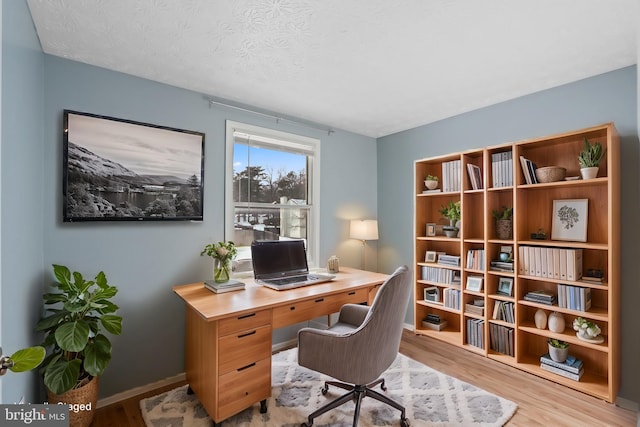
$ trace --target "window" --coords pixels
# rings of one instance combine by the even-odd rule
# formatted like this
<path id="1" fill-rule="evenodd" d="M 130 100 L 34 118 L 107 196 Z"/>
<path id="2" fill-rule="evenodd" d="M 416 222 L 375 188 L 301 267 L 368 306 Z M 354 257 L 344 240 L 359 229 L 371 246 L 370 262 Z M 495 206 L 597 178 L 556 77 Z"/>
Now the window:
<path id="1" fill-rule="evenodd" d="M 306 244 L 309 265 L 317 265 L 318 241 L 318 202 L 319 140 L 234 122 L 228 121 L 226 130 L 225 239 L 234 241 L 239 248 L 237 270 L 250 270 L 250 244 L 255 240 L 303 239 Z"/>

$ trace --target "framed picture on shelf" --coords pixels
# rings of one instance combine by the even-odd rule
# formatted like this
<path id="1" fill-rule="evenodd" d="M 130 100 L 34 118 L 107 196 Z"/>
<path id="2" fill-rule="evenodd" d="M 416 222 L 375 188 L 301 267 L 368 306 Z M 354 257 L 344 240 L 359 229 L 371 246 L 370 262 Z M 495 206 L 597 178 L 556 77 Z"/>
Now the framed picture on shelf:
<path id="1" fill-rule="evenodd" d="M 563 199 L 563 200 L 553 200 L 552 232 L 551 239 L 555 240 L 587 242 L 588 206 L 588 199 Z"/>
<path id="2" fill-rule="evenodd" d="M 426 226 L 426 236 L 436 236 L 436 224 L 434 223 L 427 223 Z"/>
<path id="3" fill-rule="evenodd" d="M 483 287 L 483 277 L 481 276 L 468 276 L 467 278 L 466 289 L 470 291 L 481 292 Z"/>
<path id="4" fill-rule="evenodd" d="M 436 262 L 437 254 L 435 251 L 426 251 L 425 258 L 425 262 L 430 263 L 434 263 Z"/>
<path id="5" fill-rule="evenodd" d="M 512 296 L 513 280 L 514 279 L 510 278 L 501 277 L 499 280 L 498 285 L 497 294 L 507 296 Z"/>

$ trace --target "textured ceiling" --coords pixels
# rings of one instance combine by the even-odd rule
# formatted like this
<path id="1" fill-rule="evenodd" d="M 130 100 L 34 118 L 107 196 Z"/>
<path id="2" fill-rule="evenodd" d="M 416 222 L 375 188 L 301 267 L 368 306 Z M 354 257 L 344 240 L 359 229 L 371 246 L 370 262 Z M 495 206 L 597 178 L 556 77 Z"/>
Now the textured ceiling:
<path id="1" fill-rule="evenodd" d="M 492 104 L 637 63 L 638 0 L 630 0 L 300 0 L 27 0 L 44 52 L 50 54 L 193 90 L 211 96 L 375 137 L 387 135 Z"/>

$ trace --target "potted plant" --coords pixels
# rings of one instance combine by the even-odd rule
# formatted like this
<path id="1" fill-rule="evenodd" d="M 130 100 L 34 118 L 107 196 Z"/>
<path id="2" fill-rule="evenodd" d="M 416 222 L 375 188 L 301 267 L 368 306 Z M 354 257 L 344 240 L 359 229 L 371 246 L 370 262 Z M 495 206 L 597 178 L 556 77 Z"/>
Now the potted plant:
<path id="1" fill-rule="evenodd" d="M 436 189 L 438 185 L 439 179 L 437 176 L 431 175 L 427 175 L 424 182 L 427 189 L 432 190 Z"/>
<path id="2" fill-rule="evenodd" d="M 598 172 L 599 164 L 606 151 L 599 142 L 592 143 L 591 145 L 585 136 L 583 148 L 579 154 L 578 159 L 581 169 L 581 174 L 583 179 L 591 179 L 596 177 Z"/>
<path id="3" fill-rule="evenodd" d="M 507 240 L 512 239 L 513 235 L 513 223 L 512 219 L 513 213 L 513 207 L 508 207 L 504 206 L 499 210 L 494 209 L 492 212 L 496 225 L 496 232 L 498 239 Z"/>
<path id="4" fill-rule="evenodd" d="M 106 276 L 102 271 L 97 274 L 94 281 L 86 281 L 80 272 L 71 273 L 68 267 L 54 264 L 53 269 L 56 280 L 52 285 L 55 291 L 43 294 L 46 315 L 37 323 L 36 330 L 45 332 L 44 347 L 51 348 L 51 352 L 45 359 L 41 368 L 48 393 L 48 403 L 78 404 L 82 410 L 71 412 L 71 426 L 86 426 L 91 423 L 98 395 L 98 377 L 103 374 L 111 359 L 111 341 L 102 333 L 103 329 L 111 334 L 120 335 L 122 330 L 122 318 L 115 313 L 119 307 L 110 300 L 117 294 L 117 288 L 108 284 Z"/>
<path id="5" fill-rule="evenodd" d="M 5 374 L 9 370 L 16 373 L 28 371 L 38 367 L 44 359 L 46 352 L 45 348 L 41 346 L 34 346 L 19 350 L 10 356 L 3 356 L 0 348 L 0 376 Z"/>
<path id="6" fill-rule="evenodd" d="M 226 242 L 222 242 L 207 244 L 201 252 L 201 256 L 206 255 L 212 257 L 214 260 L 214 281 L 217 283 L 224 283 L 230 280 L 231 261 L 237 256 L 237 248 L 232 240 Z"/>
<path id="7" fill-rule="evenodd" d="M 548 338 L 548 344 L 549 354 L 552 360 L 556 362 L 563 363 L 566 359 L 568 355 L 569 342 L 564 341 L 553 338 Z"/>
<path id="8" fill-rule="evenodd" d="M 449 201 L 448 204 L 442 206 L 439 211 L 443 216 L 449 220 L 449 226 L 442 227 L 445 233 L 448 237 L 456 237 L 458 233 L 459 229 L 457 226 L 458 221 L 461 219 L 461 206 L 460 201 Z"/>
<path id="9" fill-rule="evenodd" d="M 573 328 L 576 332 L 577 337 L 583 341 L 600 343 L 604 341 L 604 338 L 600 336 L 601 330 L 599 326 L 593 322 L 585 319 L 581 317 L 577 317 L 573 323 Z"/>

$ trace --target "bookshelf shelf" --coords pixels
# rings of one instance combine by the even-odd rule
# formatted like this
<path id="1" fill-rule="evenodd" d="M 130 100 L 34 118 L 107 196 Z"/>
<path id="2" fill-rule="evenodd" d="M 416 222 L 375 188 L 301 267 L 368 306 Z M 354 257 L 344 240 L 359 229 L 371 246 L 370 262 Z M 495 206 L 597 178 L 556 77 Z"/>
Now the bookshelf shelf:
<path id="1" fill-rule="evenodd" d="M 522 370 L 613 403 L 619 386 L 620 310 L 620 157 L 619 138 L 613 123 L 607 123 L 580 130 L 419 160 L 414 162 L 414 213 L 415 317 L 416 333 L 442 340 Z M 530 183 L 533 170 L 530 165 L 565 167 L 567 177 L 578 177 L 580 173 L 577 158 L 585 139 L 603 144 L 606 153 L 600 164 L 598 177 L 590 180 L 575 179 L 546 183 Z M 588 211 L 586 241 L 553 240 L 553 201 L 566 199 L 588 199 Z M 584 361 L 585 373 L 578 382 L 540 368 L 540 356 L 548 351 L 547 338 L 561 339 L 570 343 L 570 354 Z M 539 262 L 536 252 L 551 254 L 562 253 L 570 264 L 569 253 L 581 253 L 582 265 L 576 265 L 569 281 L 548 261 L 546 270 L 536 268 L 536 276 L 525 274 L 525 258 Z M 458 237 L 424 236 L 426 223 L 444 224 L 438 209 L 450 201 L 461 203 L 461 227 Z M 430 286 L 459 289 L 461 309 L 456 310 L 424 300 L 423 290 Z M 594 322 L 601 328 L 604 342 L 597 345 L 578 339 L 571 325 L 578 316 Z M 535 327 L 534 316 L 538 309 L 561 313 L 565 320 L 565 332 L 557 333 Z M 511 239 L 498 239 L 492 212 L 504 206 L 513 207 L 513 231 Z M 460 286 L 422 280 L 423 266 L 453 269 L 460 275 Z M 563 308 L 524 300 L 526 293 L 543 290 L 557 294 L 560 288 Z M 447 172 L 450 191 L 423 194 L 425 174 L 441 176 Z M 424 263 L 426 250 L 460 256 L 460 267 Z M 491 264 L 505 248 L 511 248 L 514 271 L 491 270 Z M 494 308 L 500 303 L 514 303 L 515 324 L 493 319 Z M 427 314 L 436 314 L 448 320 L 447 329 L 440 331 L 427 330 L 419 325 Z M 473 336 L 474 324 L 468 320 L 485 322 L 482 328 L 483 349 L 470 345 L 468 339 Z M 479 292 L 465 289 L 469 276 L 483 276 L 483 290 Z M 484 298 L 484 315 L 467 312 L 464 306 Z M 602 282 L 580 280 L 591 268 L 604 272 Z M 493 345 L 506 331 L 511 349 Z M 496 292 L 509 281 L 513 282 L 510 297 Z M 476 250 L 484 250 L 480 268 L 473 257 Z M 586 311 L 579 311 L 572 308 L 588 306 L 575 298 L 589 300 L 591 307 Z M 547 235 L 545 241 L 532 238 L 540 229 Z"/>

